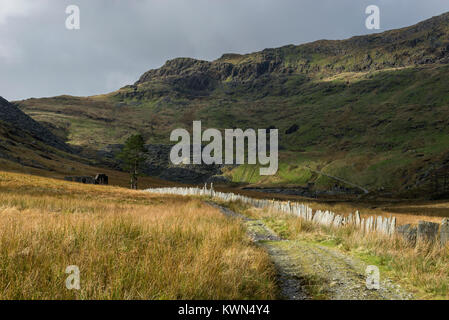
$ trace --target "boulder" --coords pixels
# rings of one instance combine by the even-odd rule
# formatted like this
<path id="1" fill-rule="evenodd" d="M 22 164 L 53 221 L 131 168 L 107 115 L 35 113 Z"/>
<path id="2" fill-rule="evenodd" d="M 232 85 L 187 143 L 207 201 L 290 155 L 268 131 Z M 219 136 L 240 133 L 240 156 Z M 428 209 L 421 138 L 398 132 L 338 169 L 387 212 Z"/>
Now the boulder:
<path id="1" fill-rule="evenodd" d="M 292 134 L 298 131 L 299 130 L 299 126 L 296 124 L 294 124 L 285 131 L 285 134 L 288 135 Z"/>

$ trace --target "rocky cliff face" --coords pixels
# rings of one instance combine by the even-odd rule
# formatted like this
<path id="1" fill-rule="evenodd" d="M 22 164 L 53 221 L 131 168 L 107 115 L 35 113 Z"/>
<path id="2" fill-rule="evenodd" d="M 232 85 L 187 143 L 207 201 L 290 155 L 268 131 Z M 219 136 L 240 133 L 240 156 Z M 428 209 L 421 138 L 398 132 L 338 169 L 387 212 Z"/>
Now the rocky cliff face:
<path id="1" fill-rule="evenodd" d="M 371 35 L 354 37 L 350 39 L 338 41 L 331 41 L 323 40 L 298 46 L 290 45 L 274 49 L 266 49 L 260 52 L 245 55 L 233 54 L 225 54 L 221 58 L 211 62 L 187 58 L 179 58 L 167 61 L 165 65 L 158 69 L 148 71 L 136 82 L 135 86 L 154 81 L 162 81 L 175 85 L 180 85 L 193 90 L 206 90 L 214 88 L 218 83 L 233 81 L 242 82 L 254 80 L 266 76 L 277 76 L 299 74 L 310 76 L 329 75 L 345 72 L 355 72 L 407 66 L 449 62 L 449 12 L 410 27 Z"/>
<path id="2" fill-rule="evenodd" d="M 0 96 L 0 120 L 16 129 L 16 131 L 23 131 L 29 134 L 37 140 L 39 140 L 48 145 L 66 152 L 71 152 L 71 148 L 54 135 L 47 129 L 40 124 L 24 113 L 14 105 L 10 103 L 6 100 Z"/>

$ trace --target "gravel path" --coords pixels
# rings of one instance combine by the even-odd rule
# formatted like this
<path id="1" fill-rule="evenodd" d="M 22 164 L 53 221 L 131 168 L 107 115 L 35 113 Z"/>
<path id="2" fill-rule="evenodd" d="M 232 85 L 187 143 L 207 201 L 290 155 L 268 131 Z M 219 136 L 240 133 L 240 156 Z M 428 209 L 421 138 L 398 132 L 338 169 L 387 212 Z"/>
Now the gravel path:
<path id="1" fill-rule="evenodd" d="M 249 235 L 254 242 L 266 249 L 276 267 L 278 274 L 278 280 L 282 298 L 289 300 L 324 299 L 337 300 L 400 300 L 414 298 L 388 279 L 383 279 L 381 274 L 380 289 L 376 290 L 369 290 L 366 286 L 366 278 L 365 271 L 367 266 L 364 262 L 344 254 L 336 249 L 331 248 L 304 241 L 297 241 L 283 240 L 277 235 L 260 220 L 251 219 L 243 215 L 211 202 L 207 202 L 212 206 L 219 209 L 226 215 L 233 218 L 241 219 L 247 227 Z"/>

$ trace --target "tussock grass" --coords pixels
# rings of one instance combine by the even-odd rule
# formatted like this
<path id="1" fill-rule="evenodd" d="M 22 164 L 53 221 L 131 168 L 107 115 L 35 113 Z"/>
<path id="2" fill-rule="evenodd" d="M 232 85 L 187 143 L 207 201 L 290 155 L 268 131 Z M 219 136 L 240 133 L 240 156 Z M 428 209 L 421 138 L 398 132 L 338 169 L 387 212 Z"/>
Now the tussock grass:
<path id="1" fill-rule="evenodd" d="M 273 299 L 276 293 L 274 269 L 264 251 L 251 245 L 239 223 L 226 218 L 219 211 L 204 204 L 196 199 L 191 200 L 179 197 L 159 197 L 141 192 L 111 187 L 83 185 L 38 177 L 0 172 L 0 299 Z M 81 290 L 67 290 L 65 286 L 65 268 L 70 265 L 77 265 L 81 270 Z"/>

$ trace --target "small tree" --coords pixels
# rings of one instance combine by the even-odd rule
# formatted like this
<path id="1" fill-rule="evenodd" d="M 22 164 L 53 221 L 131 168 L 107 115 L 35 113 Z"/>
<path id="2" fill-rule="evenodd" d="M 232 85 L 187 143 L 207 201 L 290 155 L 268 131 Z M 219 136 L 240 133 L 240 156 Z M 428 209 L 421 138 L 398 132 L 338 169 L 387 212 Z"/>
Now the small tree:
<path id="1" fill-rule="evenodd" d="M 145 159 L 144 154 L 145 150 L 143 137 L 139 133 L 130 137 L 126 140 L 125 145 L 123 149 L 118 156 L 119 159 L 123 161 L 123 169 L 130 173 L 130 179 L 131 189 L 137 189 L 137 180 L 140 173 L 140 168 Z"/>

